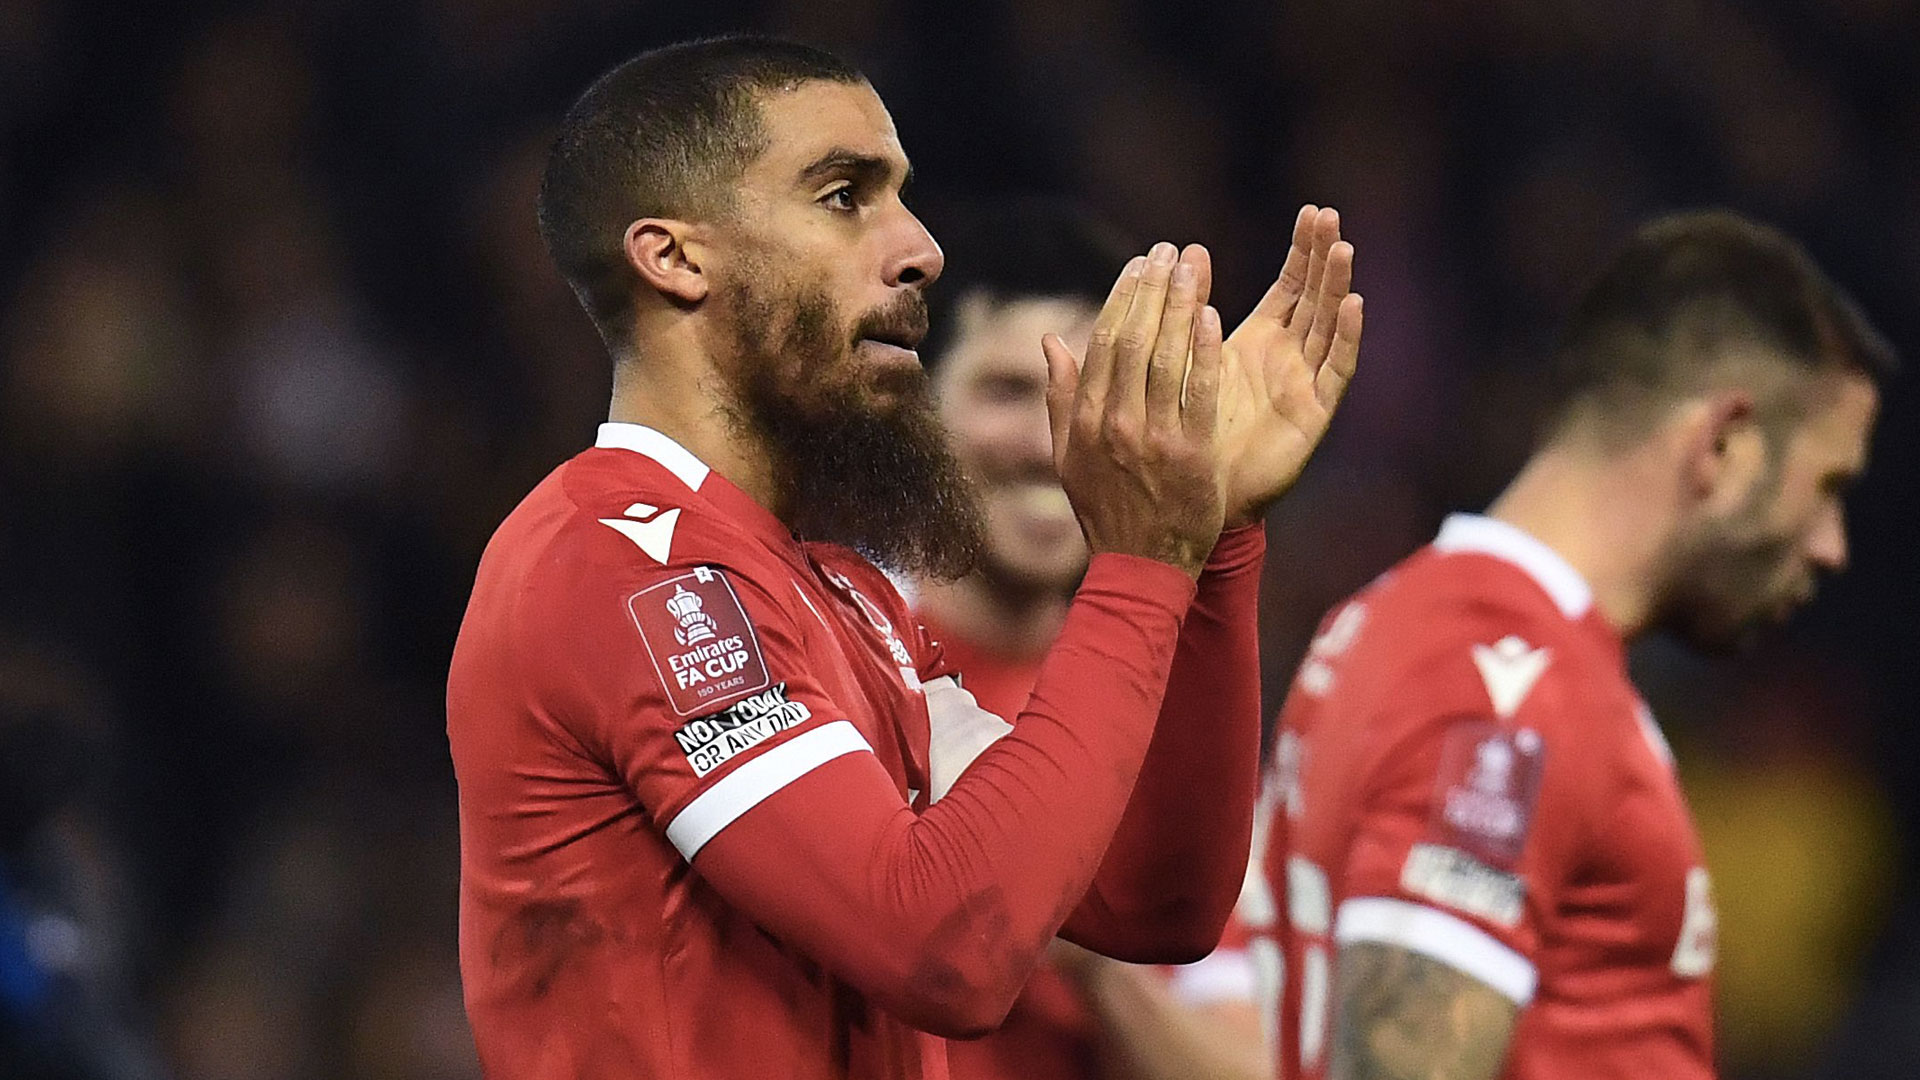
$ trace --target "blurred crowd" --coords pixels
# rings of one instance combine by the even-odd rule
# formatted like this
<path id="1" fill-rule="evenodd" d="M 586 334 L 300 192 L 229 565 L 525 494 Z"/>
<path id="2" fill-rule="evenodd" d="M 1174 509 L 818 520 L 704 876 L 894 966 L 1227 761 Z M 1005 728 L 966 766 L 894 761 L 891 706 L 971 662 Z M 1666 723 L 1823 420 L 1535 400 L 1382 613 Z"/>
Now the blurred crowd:
<path id="1" fill-rule="evenodd" d="M 570 98 L 604 67 L 648 45 L 732 28 L 780 32 L 837 50 L 868 72 L 891 107 L 919 176 L 910 198 L 939 236 L 943 214 L 1019 192 L 1075 197 L 1142 240 L 1207 241 L 1218 269 L 1217 303 L 1235 320 L 1272 276 L 1301 201 L 1340 206 L 1369 308 L 1363 370 L 1328 446 L 1275 516 L 1263 612 L 1266 688 L 1275 704 L 1321 610 L 1426 539 L 1446 510 L 1481 506 L 1527 448 L 1535 367 L 1580 280 L 1640 217 L 1683 205 L 1728 204 L 1794 231 L 1915 362 L 1920 322 L 1920 8 L 1903 0 L 1439 0 L 1177 5 L 1111 0 L 935 5 L 886 0 L 285 0 L 279 3 L 8 0 L 0 4 L 0 1076 L 206 1080 L 450 1080 L 476 1076 L 454 965 L 457 834 L 441 692 L 467 585 L 489 531 L 539 476 L 590 442 L 610 381 L 598 339 L 544 256 L 531 210 L 549 132 Z M 1872 475 L 1854 499 L 1855 566 L 1784 640 L 1748 658 L 1703 660 L 1657 642 L 1639 651 L 1635 669 L 1678 749 L 1720 889 L 1724 1060 L 1733 1078 L 1901 1076 L 1920 1055 L 1920 921 L 1911 840 L 1920 822 L 1917 533 L 1903 504 L 1916 479 L 1914 393 L 1892 392 Z"/>

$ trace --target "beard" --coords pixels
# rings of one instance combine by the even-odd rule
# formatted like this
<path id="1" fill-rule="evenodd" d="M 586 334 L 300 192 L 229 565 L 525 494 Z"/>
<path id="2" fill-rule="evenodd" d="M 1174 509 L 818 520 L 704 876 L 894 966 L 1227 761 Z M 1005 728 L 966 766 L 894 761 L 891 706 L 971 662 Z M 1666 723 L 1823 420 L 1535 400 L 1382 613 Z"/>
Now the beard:
<path id="1" fill-rule="evenodd" d="M 1695 647 L 1711 653 L 1749 651 L 1760 643 L 1764 631 L 1781 623 L 1803 601 L 1803 590 L 1783 588 L 1779 583 L 1781 563 L 1790 556 L 1792 545 L 1783 541 L 1755 540 L 1733 543 L 1714 543 L 1701 546 L 1681 561 L 1678 579 L 1667 599 L 1665 616 L 1659 621 Z"/>
<path id="2" fill-rule="evenodd" d="M 1778 477 L 1764 483 L 1749 504 L 1728 520 L 1703 524 L 1691 539 L 1683 543 L 1672 561 L 1675 570 L 1657 622 L 1696 647 L 1709 652 L 1749 651 L 1759 644 L 1766 630 L 1782 625 L 1790 614 L 1813 596 L 1812 576 L 1795 569 L 1796 538 L 1777 534 L 1766 527 L 1767 512 L 1778 491 Z"/>
<path id="3" fill-rule="evenodd" d="M 788 508 L 785 523 L 804 539 L 842 543 L 890 571 L 939 580 L 957 579 L 975 568 L 983 545 L 984 525 L 976 494 L 949 447 L 923 368 L 896 364 L 876 371 L 864 369 L 852 352 L 860 339 L 919 340 L 927 328 L 927 304 L 918 292 L 903 293 L 897 302 L 864 314 L 848 333 L 831 299 L 822 292 L 801 292 L 782 301 L 768 294 L 760 283 L 779 279 L 763 271 L 744 274 L 733 290 L 740 300 L 731 329 L 738 366 L 732 374 L 730 421 L 772 450 L 779 505 Z"/>

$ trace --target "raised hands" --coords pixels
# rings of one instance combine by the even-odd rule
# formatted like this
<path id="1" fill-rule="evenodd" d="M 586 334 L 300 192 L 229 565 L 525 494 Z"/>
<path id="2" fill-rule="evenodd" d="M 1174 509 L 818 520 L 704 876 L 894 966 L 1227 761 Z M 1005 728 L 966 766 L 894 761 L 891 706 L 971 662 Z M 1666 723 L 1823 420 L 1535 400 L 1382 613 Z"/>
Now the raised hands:
<path id="1" fill-rule="evenodd" d="M 1126 266 L 1099 315 L 1081 364 L 1056 334 L 1043 338 L 1049 376 L 1047 399 L 1056 468 L 1093 551 L 1142 555 L 1175 565 L 1196 577 L 1219 536 L 1224 514 L 1221 449 L 1218 440 L 1223 342 L 1219 314 L 1204 302 L 1209 275 L 1205 250 L 1194 245 L 1181 252 L 1164 242 Z"/>
<path id="2" fill-rule="evenodd" d="M 1356 370 L 1362 326 L 1362 299 L 1351 291 L 1353 245 L 1339 239 L 1339 218 L 1336 210 L 1308 205 L 1297 216 L 1291 247 L 1279 277 L 1245 321 L 1224 341 L 1221 374 L 1221 425 L 1218 437 L 1226 466 L 1223 497 L 1228 527 L 1256 521 L 1295 481 L 1321 439 Z"/>

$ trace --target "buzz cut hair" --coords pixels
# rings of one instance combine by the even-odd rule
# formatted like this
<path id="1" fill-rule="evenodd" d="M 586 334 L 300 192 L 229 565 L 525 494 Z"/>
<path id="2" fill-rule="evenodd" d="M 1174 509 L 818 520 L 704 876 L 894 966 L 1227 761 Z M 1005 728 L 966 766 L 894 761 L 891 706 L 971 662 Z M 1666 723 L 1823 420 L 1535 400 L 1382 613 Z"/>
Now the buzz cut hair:
<path id="1" fill-rule="evenodd" d="M 1802 395 L 1785 391 L 1802 376 L 1837 367 L 1862 374 L 1879 386 L 1899 372 L 1898 356 L 1849 295 L 1832 281 L 1799 244 L 1779 231 L 1724 209 L 1672 213 L 1643 225 L 1585 291 L 1563 329 L 1555 354 L 1543 442 L 1553 442 L 1576 429 L 1597 431 L 1609 445 L 1619 446 L 1646 435 L 1674 403 L 1734 376 L 1731 364 L 1768 364 L 1787 378 L 1774 381 L 1783 390 L 1756 404 L 1764 427 L 1775 437 L 1802 412 Z"/>
<path id="2" fill-rule="evenodd" d="M 732 35 L 672 44 L 635 55 L 599 77 L 567 110 L 549 155 L 538 196 L 538 223 L 551 256 L 612 351 L 631 326 L 635 280 L 624 254 L 624 235 L 631 222 L 645 217 L 710 218 L 730 211 L 740 175 L 767 145 L 759 99 L 817 81 L 862 85 L 866 76 L 834 55 L 807 45 L 771 37 Z"/>
<path id="3" fill-rule="evenodd" d="M 1040 195 L 1024 195 L 986 205 L 962 205 L 929 220 L 942 240 L 947 265 L 933 293 L 929 333 L 918 351 L 931 374 L 963 334 L 962 313 L 977 298 L 996 304 L 1035 299 L 1080 301 L 1098 310 L 1127 262 L 1138 250 L 1122 232 L 1071 200 Z"/>

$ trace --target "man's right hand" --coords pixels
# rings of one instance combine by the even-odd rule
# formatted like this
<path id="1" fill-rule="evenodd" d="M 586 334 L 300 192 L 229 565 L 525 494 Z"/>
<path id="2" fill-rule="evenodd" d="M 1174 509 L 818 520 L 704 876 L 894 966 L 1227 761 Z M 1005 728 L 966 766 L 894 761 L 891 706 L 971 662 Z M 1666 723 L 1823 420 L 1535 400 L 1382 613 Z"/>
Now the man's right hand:
<path id="1" fill-rule="evenodd" d="M 1093 551 L 1139 555 L 1170 563 L 1197 577 L 1219 534 L 1224 518 L 1221 453 L 1217 439 L 1222 333 L 1218 312 L 1206 303 L 1207 252 L 1197 244 L 1180 251 L 1163 242 L 1126 266 L 1098 317 L 1083 362 L 1054 334 L 1042 339 L 1050 376 L 1047 396 L 1056 468 Z"/>

